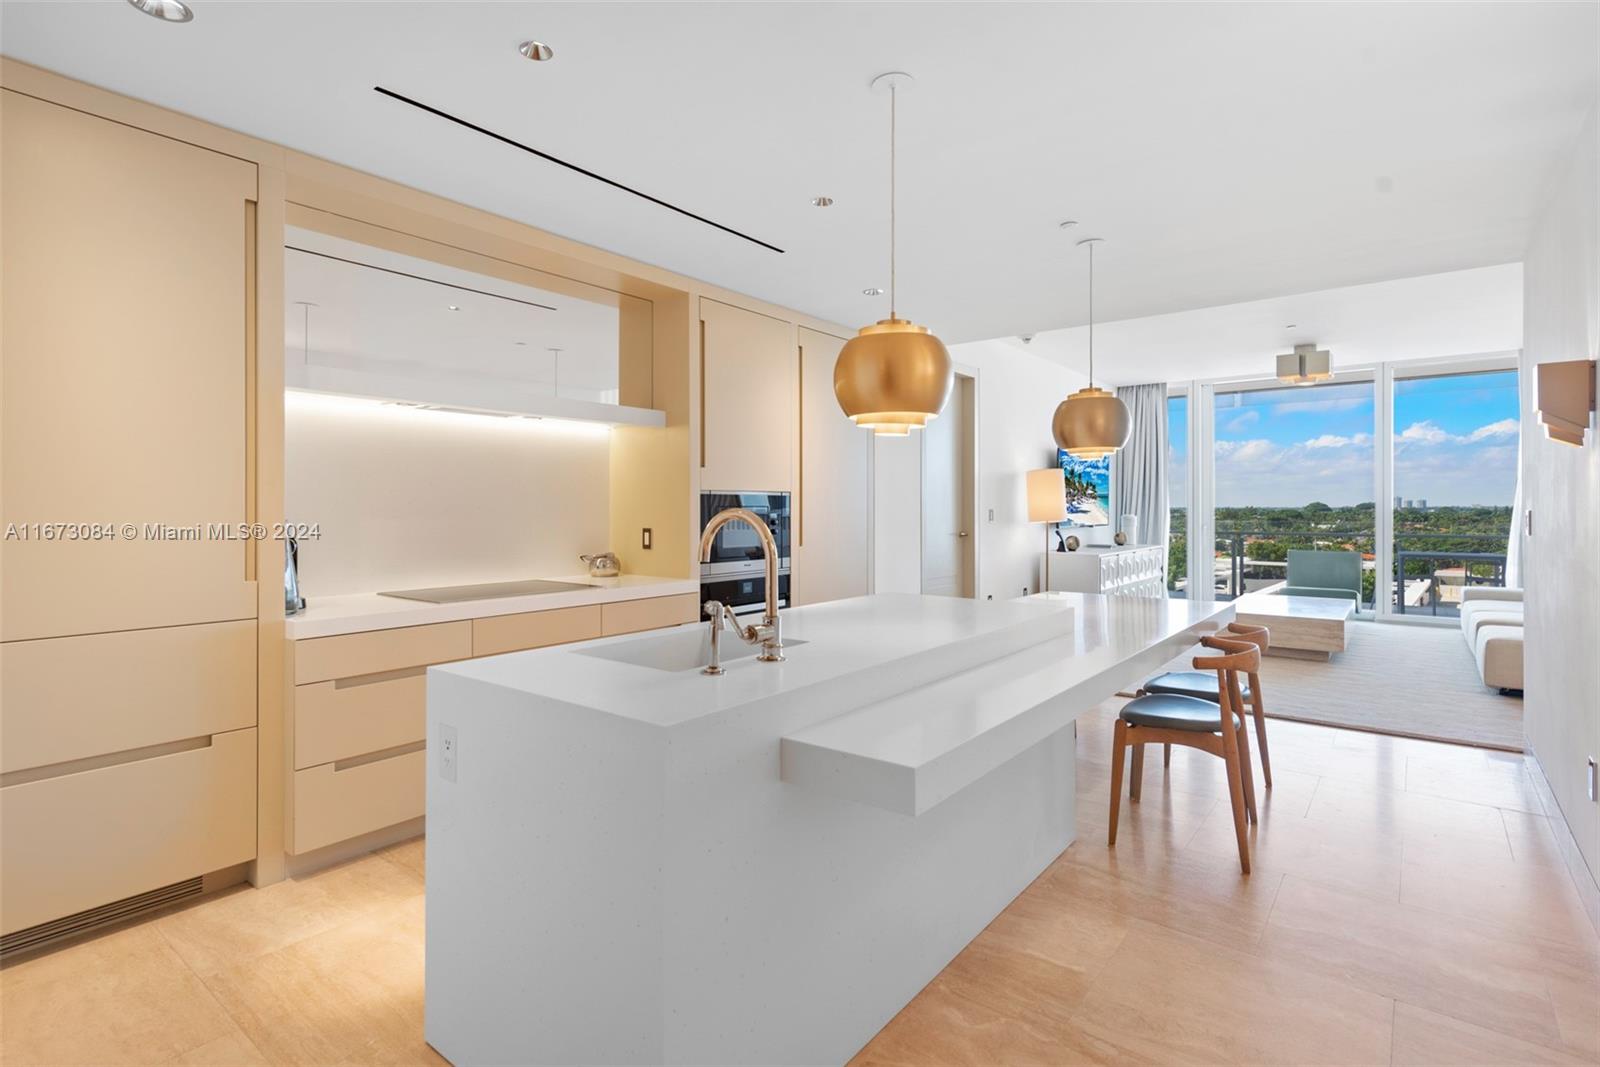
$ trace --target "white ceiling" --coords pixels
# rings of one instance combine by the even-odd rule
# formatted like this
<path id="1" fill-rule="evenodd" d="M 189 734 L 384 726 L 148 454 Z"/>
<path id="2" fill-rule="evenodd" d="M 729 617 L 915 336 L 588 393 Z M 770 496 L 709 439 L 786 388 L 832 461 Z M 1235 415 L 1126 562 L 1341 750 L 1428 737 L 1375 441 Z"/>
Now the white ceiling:
<path id="1" fill-rule="evenodd" d="M 954 341 L 1039 331 L 1084 321 L 1081 234 L 1108 237 L 1098 256 L 1101 319 L 1121 319 L 1519 260 L 1542 191 L 1596 98 L 1597 11 L 1594 3 L 1176 4 L 590 4 L 193 1 L 193 23 L 165 25 L 119 1 L 3 4 L 0 42 L 5 54 L 850 326 L 883 316 L 886 300 L 861 296 L 862 287 L 886 284 L 887 101 L 865 88 L 876 73 L 904 68 L 919 79 L 901 105 L 900 310 Z M 381 84 L 782 247 L 781 256 L 378 95 Z M 530 64 L 515 49 L 528 36 L 551 44 L 555 60 Z M 836 198 L 828 210 L 808 205 L 820 193 Z"/>
<path id="2" fill-rule="evenodd" d="M 1308 341 L 1329 352 L 1334 370 L 1388 362 L 1506 353 L 1522 346 L 1522 266 L 1512 264 L 1364 285 L 1099 324 L 1094 329 L 1096 384 L 1118 385 L 1220 378 L 1271 378 L 1275 371 L 1274 357 Z M 1039 333 L 1026 345 L 1017 337 L 994 341 L 1085 372 L 1087 368 L 1087 328 L 1074 327 Z"/>

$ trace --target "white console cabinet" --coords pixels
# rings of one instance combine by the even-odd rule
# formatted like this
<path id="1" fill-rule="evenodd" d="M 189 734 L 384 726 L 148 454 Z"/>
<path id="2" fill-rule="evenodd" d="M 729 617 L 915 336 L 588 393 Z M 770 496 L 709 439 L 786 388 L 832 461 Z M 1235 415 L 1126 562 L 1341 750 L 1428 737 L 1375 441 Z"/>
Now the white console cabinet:
<path id="1" fill-rule="evenodd" d="M 1041 569 L 1046 556 L 1048 561 L 1049 589 L 1057 591 L 1159 597 L 1166 596 L 1164 549 L 1160 546 L 1131 545 L 1127 546 L 1084 546 L 1073 552 L 1052 552 L 1041 555 Z"/>

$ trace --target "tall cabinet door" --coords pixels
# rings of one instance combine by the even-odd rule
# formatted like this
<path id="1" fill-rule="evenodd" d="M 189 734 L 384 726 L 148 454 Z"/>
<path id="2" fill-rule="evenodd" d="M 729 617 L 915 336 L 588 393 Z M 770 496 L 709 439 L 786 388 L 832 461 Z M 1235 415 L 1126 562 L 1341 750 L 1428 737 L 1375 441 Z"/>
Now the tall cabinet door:
<path id="1" fill-rule="evenodd" d="M 842 413 L 833 391 L 833 369 L 845 340 L 801 327 L 799 331 L 799 453 L 794 506 L 792 601 L 796 606 L 868 594 L 869 588 L 870 525 L 872 506 L 872 432 L 857 427 Z"/>
<path id="2" fill-rule="evenodd" d="M 7 641 L 256 617 L 245 542 L 208 535 L 207 525 L 247 521 L 248 379 L 253 276 L 248 269 L 257 175 L 254 164 L 5 90 L 0 123 L 0 253 L 5 277 L 0 359 L 0 530 L 0 638 Z"/>
<path id="3" fill-rule="evenodd" d="M 701 398 L 701 486 L 703 491 L 791 492 L 796 403 L 796 384 L 794 328 L 791 323 L 702 298 L 700 304 L 702 337 Z"/>

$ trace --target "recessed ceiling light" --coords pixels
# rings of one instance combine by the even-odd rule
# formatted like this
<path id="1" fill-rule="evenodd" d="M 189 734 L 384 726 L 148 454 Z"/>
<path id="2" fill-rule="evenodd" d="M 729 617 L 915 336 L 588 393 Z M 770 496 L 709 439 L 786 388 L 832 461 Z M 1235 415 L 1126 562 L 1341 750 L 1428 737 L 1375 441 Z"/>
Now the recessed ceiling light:
<path id="1" fill-rule="evenodd" d="M 831 206 L 834 202 L 833 197 L 823 196 L 813 197 L 811 203 L 813 207 L 825 208 Z"/>
<path id="2" fill-rule="evenodd" d="M 193 16 L 191 9 L 179 0 L 127 0 L 131 5 L 148 15 L 170 22 L 181 23 L 192 21 Z"/>
<path id="3" fill-rule="evenodd" d="M 870 287 L 863 290 L 863 295 L 870 296 L 879 296 L 883 294 L 885 290 L 880 287 Z"/>
<path id="4" fill-rule="evenodd" d="M 453 305 L 448 305 L 448 310 L 455 312 L 460 311 L 460 306 L 451 304 Z"/>
<path id="5" fill-rule="evenodd" d="M 529 60 L 541 62 L 550 60 L 553 56 L 553 51 L 548 45 L 536 40 L 529 40 L 522 43 L 518 49 L 521 55 Z"/>
<path id="6" fill-rule="evenodd" d="M 1284 329 L 1293 329 L 1297 328 L 1297 324 L 1287 324 Z"/>
<path id="7" fill-rule="evenodd" d="M 1057 226 L 1062 229 L 1068 229 L 1079 224 L 1076 220 L 1063 220 Z"/>
<path id="8" fill-rule="evenodd" d="M 518 340 L 513 343 L 517 346 L 526 346 L 527 342 Z"/>

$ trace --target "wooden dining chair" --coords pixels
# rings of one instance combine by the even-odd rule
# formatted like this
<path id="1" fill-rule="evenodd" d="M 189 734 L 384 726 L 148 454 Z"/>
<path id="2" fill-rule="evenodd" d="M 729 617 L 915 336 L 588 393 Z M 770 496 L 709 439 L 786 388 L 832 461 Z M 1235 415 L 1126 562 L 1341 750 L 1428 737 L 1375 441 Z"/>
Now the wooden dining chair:
<path id="1" fill-rule="evenodd" d="M 1239 676 L 1243 673 L 1252 675 L 1259 670 L 1261 648 L 1251 640 L 1208 636 L 1200 644 L 1221 654 L 1195 657 L 1191 664 L 1196 671 L 1215 672 L 1218 698 L 1215 702 L 1197 697 L 1166 693 L 1151 693 L 1133 698 L 1122 708 L 1114 728 L 1108 848 L 1116 844 L 1124 763 L 1130 763 L 1129 797 L 1132 804 L 1140 800 L 1144 745 L 1153 743 L 1185 745 L 1219 756 L 1225 764 L 1242 873 L 1251 873 L 1246 824 L 1256 822 L 1255 796 Z"/>
<path id="2" fill-rule="evenodd" d="M 1219 699 L 1218 676 L 1212 671 L 1171 671 L 1153 678 L 1140 688 L 1137 695 L 1163 693 L 1191 696 L 1215 702 Z M 1242 695 L 1250 706 L 1254 722 L 1265 789 L 1272 789 L 1272 776 L 1266 730 L 1263 689 L 1259 672 L 1251 671 L 1241 686 Z M 1228 638 L 1252 642 L 1265 654 L 1271 641 L 1268 627 L 1229 623 L 1225 631 Z M 1164 766 L 1171 766 L 1171 744 L 1164 746 L 1163 759 Z"/>

